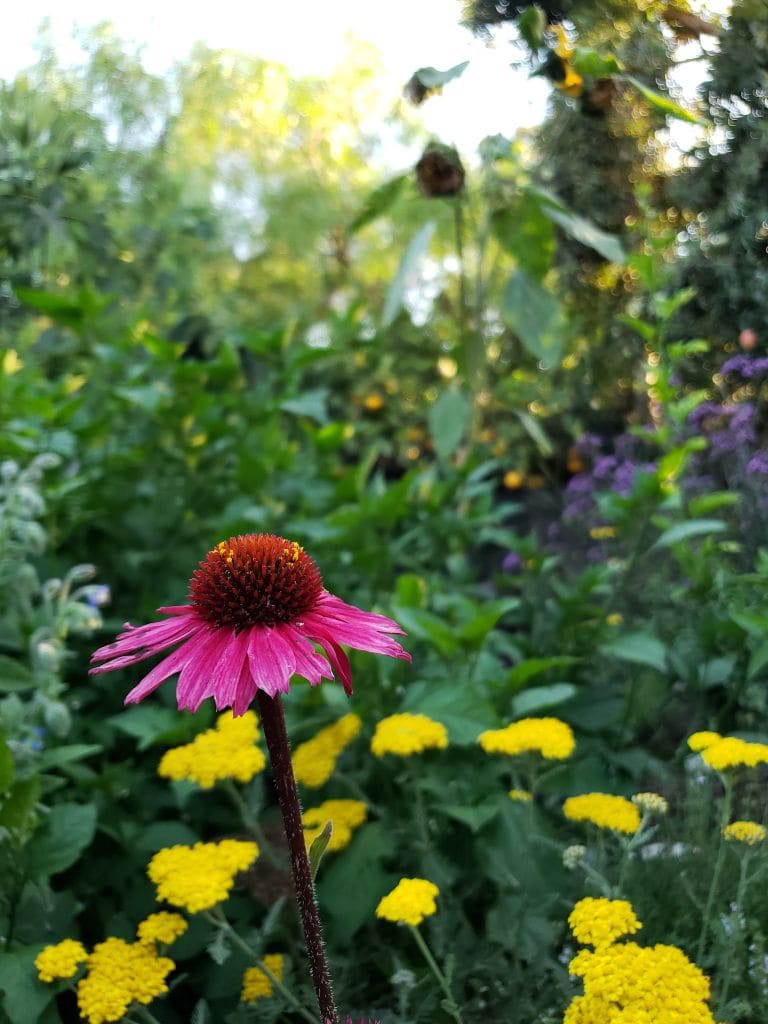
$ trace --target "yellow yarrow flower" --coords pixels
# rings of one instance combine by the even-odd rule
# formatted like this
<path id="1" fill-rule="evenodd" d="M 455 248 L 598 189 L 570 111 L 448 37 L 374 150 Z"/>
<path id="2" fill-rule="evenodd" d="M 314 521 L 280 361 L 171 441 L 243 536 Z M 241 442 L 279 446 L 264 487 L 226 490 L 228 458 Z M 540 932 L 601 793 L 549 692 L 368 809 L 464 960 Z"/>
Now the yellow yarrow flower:
<path id="1" fill-rule="evenodd" d="M 227 839 L 216 843 L 197 843 L 192 846 L 179 845 L 162 849 L 152 857 L 148 867 L 148 876 L 156 886 L 158 899 L 186 909 L 192 913 L 211 908 L 226 899 L 232 889 L 237 873 L 248 868 L 260 853 L 256 843 Z"/>
<path id="2" fill-rule="evenodd" d="M 332 834 L 326 852 L 334 852 L 344 849 L 350 842 L 354 831 L 367 820 L 367 806 L 363 802 L 351 799 L 331 799 L 316 807 L 307 809 L 302 816 L 302 822 L 305 828 L 305 838 L 308 848 L 321 831 L 329 819 L 332 823 Z"/>
<path id="3" fill-rule="evenodd" d="M 593 946 L 598 949 L 611 944 L 618 938 L 638 931 L 642 926 L 636 916 L 632 906 L 627 900 L 613 900 L 605 898 L 586 897 L 575 905 L 568 919 L 572 933 L 579 943 Z"/>
<path id="4" fill-rule="evenodd" d="M 338 758 L 342 752 L 360 732 L 362 723 L 357 715 L 351 713 L 344 716 L 335 723 L 319 731 L 312 739 L 301 744 L 294 751 L 292 761 L 296 780 L 310 788 L 319 788 L 329 779 L 335 768 Z"/>
<path id="5" fill-rule="evenodd" d="M 138 925 L 137 934 L 139 941 L 145 944 L 161 943 L 166 945 L 171 943 L 186 932 L 188 928 L 188 921 L 180 915 L 175 913 L 162 911 L 151 914 Z"/>
<path id="6" fill-rule="evenodd" d="M 530 802 L 532 799 L 532 795 L 530 791 L 519 789 L 511 789 L 508 793 L 509 798 L 517 802 Z"/>
<path id="7" fill-rule="evenodd" d="M 448 744 L 448 736 L 445 726 L 423 714 L 400 713 L 389 716 L 377 723 L 371 743 L 371 751 L 375 756 L 380 757 L 389 754 L 403 757 L 421 753 L 429 749 L 445 749 Z"/>
<path id="8" fill-rule="evenodd" d="M 591 528 L 589 532 L 592 539 L 598 540 L 613 539 L 616 535 L 616 527 L 605 525 Z"/>
<path id="9" fill-rule="evenodd" d="M 510 490 L 516 490 L 521 488 L 525 482 L 525 478 L 523 474 L 517 470 L 509 470 L 504 474 L 503 483 L 506 488 Z"/>
<path id="10" fill-rule="evenodd" d="M 417 926 L 428 916 L 437 912 L 436 899 L 439 894 L 439 888 L 428 880 L 417 878 L 403 878 L 391 892 L 381 899 L 376 909 L 376 916 L 391 922 Z"/>
<path id="11" fill-rule="evenodd" d="M 574 821 L 587 821 L 599 827 L 628 834 L 634 834 L 640 826 L 640 814 L 637 807 L 624 797 L 600 793 L 591 793 L 568 798 L 564 803 L 563 810 L 566 817 Z"/>
<path id="12" fill-rule="evenodd" d="M 503 729 L 487 730 L 478 737 L 479 744 L 486 753 L 513 756 L 534 752 L 539 754 L 546 759 L 567 759 L 575 749 L 575 739 L 570 726 L 558 719 L 549 716 L 541 718 L 526 718 L 510 724 Z"/>
<path id="13" fill-rule="evenodd" d="M 745 741 L 735 737 L 724 737 L 701 750 L 701 757 L 708 766 L 718 771 L 722 771 L 739 767 L 753 767 L 763 763 L 768 763 L 768 744 L 758 743 Z"/>
<path id="14" fill-rule="evenodd" d="M 48 983 L 57 980 L 72 978 L 77 972 L 79 965 L 87 960 L 88 955 L 84 946 L 78 940 L 66 939 L 56 944 L 47 946 L 37 955 L 34 962 L 40 981 Z"/>
<path id="15" fill-rule="evenodd" d="M 766 828 L 762 825 L 754 822 L 746 821 L 736 821 L 726 826 L 723 830 L 723 835 L 726 840 L 735 841 L 753 846 L 764 841 L 766 837 Z"/>
<path id="16" fill-rule="evenodd" d="M 243 977 L 243 985 L 241 997 L 241 1002 L 253 1002 L 261 998 L 270 997 L 273 993 L 273 983 L 271 979 L 258 965 L 247 969 Z M 278 981 L 282 981 L 284 969 L 284 955 L 279 954 L 267 954 L 262 961 L 263 965 Z"/>
<path id="17" fill-rule="evenodd" d="M 633 795 L 631 799 L 633 804 L 638 807 L 641 813 L 651 815 L 662 816 L 668 813 L 669 806 L 667 800 L 663 797 L 657 794 L 650 792 L 642 792 Z"/>
<path id="18" fill-rule="evenodd" d="M 688 738 L 687 742 L 690 749 L 695 752 L 700 751 L 718 742 L 723 737 L 718 732 L 704 730 L 694 733 Z"/>
<path id="19" fill-rule="evenodd" d="M 81 1015 L 91 1024 L 119 1021 L 126 1013 L 132 1003 L 149 1004 L 156 997 L 168 991 L 165 978 L 176 967 L 172 959 L 157 956 L 153 948 L 142 943 L 128 943 L 121 939 L 109 937 L 106 941 L 96 945 L 87 962 L 87 975 L 77 984 L 77 998 Z"/>
<path id="20" fill-rule="evenodd" d="M 200 734 L 190 743 L 167 751 L 160 762 L 158 773 L 161 777 L 191 781 L 207 790 L 218 782 L 229 778 L 245 784 L 265 768 L 266 760 L 264 754 L 255 744 L 259 735 L 257 718 L 254 712 L 248 711 L 237 719 L 228 711 L 219 716 L 215 727 Z"/>

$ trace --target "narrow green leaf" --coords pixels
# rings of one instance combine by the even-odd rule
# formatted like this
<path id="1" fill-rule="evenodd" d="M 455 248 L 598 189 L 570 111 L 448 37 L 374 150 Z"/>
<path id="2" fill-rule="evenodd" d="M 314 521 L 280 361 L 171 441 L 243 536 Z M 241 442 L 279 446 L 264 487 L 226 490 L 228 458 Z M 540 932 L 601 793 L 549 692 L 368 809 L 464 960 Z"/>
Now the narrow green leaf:
<path id="1" fill-rule="evenodd" d="M 768 663 L 768 640 L 765 640 L 762 644 L 753 651 L 750 657 L 747 670 L 747 677 L 750 681 L 760 674 Z"/>
<path id="2" fill-rule="evenodd" d="M 721 520 L 715 519 L 696 519 L 675 525 L 662 533 L 652 547 L 669 547 L 680 542 L 713 533 L 721 533 L 727 530 L 727 524 Z"/>
<path id="3" fill-rule="evenodd" d="M 315 880 L 323 856 L 331 840 L 333 831 L 333 822 L 328 820 L 322 830 L 314 839 L 311 844 L 308 854 L 312 876 Z"/>
<path id="4" fill-rule="evenodd" d="M 624 76 L 626 80 L 632 84 L 653 107 L 668 116 L 693 124 L 702 124 L 701 118 L 677 104 L 667 97 L 660 94 L 632 76 Z"/>
<path id="5" fill-rule="evenodd" d="M 583 76 L 595 79 L 609 78 L 623 70 L 622 64 L 614 54 L 601 54 L 594 50 L 577 46 L 571 59 L 571 63 L 575 70 Z"/>
<path id="6" fill-rule="evenodd" d="M 468 66 L 470 62 L 467 60 L 444 71 L 441 71 L 432 67 L 426 67 L 418 69 L 413 74 L 426 89 L 435 89 L 440 88 L 449 82 L 461 76 Z"/>
<path id="7" fill-rule="evenodd" d="M 360 211 L 347 228 L 349 234 L 355 233 L 388 211 L 400 195 L 409 177 L 409 174 L 401 174 L 384 183 L 370 193 Z"/>
<path id="8" fill-rule="evenodd" d="M 381 322 L 383 327 L 388 327 L 393 323 L 403 303 L 404 296 L 408 283 L 428 249 L 430 241 L 435 229 L 435 222 L 428 222 L 419 229 L 411 239 L 401 260 L 397 273 L 390 285 L 385 299 Z"/>
<path id="9" fill-rule="evenodd" d="M 652 667 L 660 671 L 665 671 L 667 666 L 667 656 L 668 650 L 665 644 L 650 634 L 640 632 L 624 634 L 598 648 L 601 654 L 612 656 L 622 660 Z"/>
<path id="10" fill-rule="evenodd" d="M 556 706 L 568 700 L 577 693 L 577 689 L 573 684 L 565 682 L 559 682 L 548 686 L 534 687 L 522 691 L 513 698 L 512 709 L 515 717 L 523 717 L 532 713 Z"/>
<path id="11" fill-rule="evenodd" d="M 544 213 L 572 237 L 582 244 L 594 250 L 610 262 L 618 264 L 624 264 L 626 260 L 626 254 L 618 238 L 599 228 L 587 219 L 565 209 L 561 205 L 555 206 L 544 203 L 542 208 Z"/>
<path id="12" fill-rule="evenodd" d="M 0 736 L 0 794 L 6 793 L 10 788 L 13 782 L 15 772 L 13 755 L 5 739 Z"/>

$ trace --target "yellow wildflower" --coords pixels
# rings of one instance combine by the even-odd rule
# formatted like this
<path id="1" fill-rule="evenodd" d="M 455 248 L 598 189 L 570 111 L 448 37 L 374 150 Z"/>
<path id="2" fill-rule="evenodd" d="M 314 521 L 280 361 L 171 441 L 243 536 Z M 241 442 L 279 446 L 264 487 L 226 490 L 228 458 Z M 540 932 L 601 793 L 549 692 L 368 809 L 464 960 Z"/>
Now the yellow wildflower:
<path id="1" fill-rule="evenodd" d="M 591 528 L 589 532 L 592 539 L 597 540 L 602 540 L 614 538 L 616 535 L 616 529 L 612 526 L 605 525 Z"/>
<path id="2" fill-rule="evenodd" d="M 335 723 L 322 729 L 310 740 L 299 745 L 293 753 L 293 766 L 296 780 L 311 788 L 318 788 L 326 782 L 333 772 L 340 754 L 359 733 L 362 723 L 357 715 L 351 713 L 344 716 Z"/>
<path id="3" fill-rule="evenodd" d="M 186 932 L 189 924 L 184 917 L 175 913 L 161 911 L 150 915 L 138 925 L 137 933 L 139 941 L 145 944 L 160 943 L 168 945 Z"/>
<path id="4" fill-rule="evenodd" d="M 24 364 L 15 349 L 8 349 L 3 356 L 2 365 L 3 373 L 8 376 L 12 376 L 21 370 Z"/>
<path id="5" fill-rule="evenodd" d="M 532 799 L 532 795 L 530 791 L 519 789 L 511 789 L 508 793 L 509 798 L 518 802 L 530 802 Z"/>
<path id="6" fill-rule="evenodd" d="M 638 931 L 642 927 L 635 914 L 631 904 L 625 900 L 612 900 L 604 898 L 585 897 L 575 905 L 568 919 L 572 933 L 579 943 L 593 946 L 598 949 L 611 944 L 618 938 Z"/>
<path id="7" fill-rule="evenodd" d="M 669 806 L 667 800 L 663 797 L 657 794 L 650 792 L 641 792 L 632 796 L 631 800 L 639 809 L 644 814 L 662 816 L 668 813 Z"/>
<path id="8" fill-rule="evenodd" d="M 378 722 L 371 743 L 371 750 L 377 758 L 387 754 L 405 756 L 421 753 L 428 749 L 445 749 L 448 744 L 448 735 L 445 726 L 423 714 L 402 713 L 392 715 Z"/>
<path id="9" fill-rule="evenodd" d="M 111 937 L 95 947 L 87 962 L 88 973 L 77 985 L 78 1005 L 82 1016 L 91 1024 L 118 1021 L 124 1016 L 132 1003 L 148 1004 L 156 997 L 168 991 L 165 978 L 176 966 L 171 959 L 158 956 L 152 947 L 139 943 L 128 943 L 121 939 Z"/>
<path id="10" fill-rule="evenodd" d="M 723 738 L 719 733 L 712 731 L 700 731 L 691 735 L 688 739 L 688 745 L 691 750 L 697 752 L 711 746 Z"/>
<path id="11" fill-rule="evenodd" d="M 746 821 L 736 821 L 726 826 L 723 830 L 723 835 L 727 841 L 735 841 L 753 846 L 764 841 L 766 837 L 766 828 L 762 825 L 754 822 Z"/>
<path id="12" fill-rule="evenodd" d="M 574 821 L 587 821 L 602 828 L 633 835 L 640 827 L 640 815 L 637 807 L 624 797 L 600 793 L 590 793 L 568 798 L 564 803 L 563 808 L 565 816 Z"/>
<path id="13" fill-rule="evenodd" d="M 485 753 L 512 756 L 533 752 L 537 752 L 546 759 L 564 759 L 570 756 L 575 747 L 575 739 L 570 726 L 556 718 L 544 717 L 540 718 L 526 718 L 510 724 L 502 729 L 484 731 L 477 739 Z"/>
<path id="14" fill-rule="evenodd" d="M 257 843 L 227 839 L 217 843 L 197 843 L 192 846 L 178 845 L 160 850 L 151 859 L 148 869 L 148 877 L 156 885 L 158 899 L 186 909 L 193 913 L 210 908 L 227 898 L 233 886 L 237 873 L 248 868 L 259 853 Z"/>
<path id="15" fill-rule="evenodd" d="M 363 404 L 366 410 L 373 412 L 379 411 L 384 406 L 384 399 L 377 393 L 373 392 L 366 395 L 363 400 Z"/>
<path id="16" fill-rule="evenodd" d="M 258 965 L 247 969 L 244 975 L 241 1002 L 253 1002 L 261 998 L 270 997 L 273 993 L 273 983 L 271 979 Z M 262 961 L 263 966 L 272 974 L 277 981 L 282 981 L 284 969 L 284 958 L 282 954 L 266 954 Z"/>
<path id="17" fill-rule="evenodd" d="M 334 852 L 344 849 L 351 840 L 354 830 L 364 823 L 367 817 L 367 806 L 360 801 L 349 799 L 331 799 L 316 807 L 307 809 L 302 815 L 302 822 L 305 827 L 305 838 L 308 847 L 321 832 L 327 821 L 331 820 L 333 828 L 327 851 Z"/>
<path id="18" fill-rule="evenodd" d="M 622 624 L 623 620 L 623 616 L 619 613 L 610 613 L 606 618 L 606 623 L 612 626 L 617 626 Z"/>
<path id="19" fill-rule="evenodd" d="M 525 478 L 523 474 L 517 470 L 509 470 L 504 474 L 503 481 L 504 487 L 510 490 L 516 490 L 521 488 L 525 482 Z"/>
<path id="20" fill-rule="evenodd" d="M 206 790 L 217 782 L 228 778 L 245 784 L 266 766 L 264 753 L 255 744 L 258 737 L 258 721 L 254 712 L 248 711 L 237 719 L 228 711 L 219 716 L 215 727 L 200 734 L 190 743 L 167 751 L 161 760 L 158 770 L 159 776 L 176 780 L 190 780 Z"/>
<path id="21" fill-rule="evenodd" d="M 88 955 L 84 946 L 78 940 L 66 939 L 56 944 L 47 946 L 36 957 L 34 963 L 37 970 L 39 979 L 44 982 L 51 982 L 62 979 L 69 979 L 75 975 L 80 964 L 86 961 Z"/>
<path id="22" fill-rule="evenodd" d="M 391 892 L 381 899 L 376 909 L 376 917 L 393 922 L 417 926 L 428 916 L 437 912 L 436 899 L 439 894 L 439 888 L 428 880 L 417 878 L 403 878 Z"/>
<path id="23" fill-rule="evenodd" d="M 716 770 L 722 771 L 738 767 L 753 767 L 763 763 L 768 763 L 768 744 L 750 742 L 734 737 L 724 737 L 701 750 L 701 756 L 707 765 Z"/>

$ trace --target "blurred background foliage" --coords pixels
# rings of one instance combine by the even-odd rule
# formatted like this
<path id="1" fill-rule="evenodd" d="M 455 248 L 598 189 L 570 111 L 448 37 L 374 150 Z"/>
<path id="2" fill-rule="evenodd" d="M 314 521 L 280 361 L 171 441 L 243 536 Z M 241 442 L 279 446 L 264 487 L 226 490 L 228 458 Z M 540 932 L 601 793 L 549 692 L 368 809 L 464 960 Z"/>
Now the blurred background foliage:
<path id="1" fill-rule="evenodd" d="M 276 63 L 199 46 L 167 76 L 157 77 L 106 26 L 92 32 L 82 66 L 64 66 L 45 43 L 36 65 L 0 87 L 0 704 L 1 919 L 13 970 L 0 968 L 5 1018 L 16 1024 L 75 1020 L 66 1002 L 15 985 L 41 943 L 77 927 L 91 940 L 135 923 L 148 901 L 142 865 L 163 842 L 222 834 L 233 825 L 172 793 L 154 777 L 158 748 L 188 738 L 208 722 L 174 714 L 170 693 L 123 714 L 124 682 L 89 682 L 86 652 L 127 619 L 137 622 L 182 599 L 192 567 L 218 539 L 239 532 L 275 532 L 301 541 L 318 561 L 328 587 L 350 601 L 392 613 L 408 631 L 414 669 L 357 655 L 355 707 L 369 735 L 377 718 L 398 710 L 423 711 L 446 724 L 467 777 L 440 766 L 426 773 L 430 842 L 409 845 L 407 781 L 383 775 L 358 754 L 351 773 L 378 805 L 375 838 L 358 839 L 325 880 L 331 943 L 347 1005 L 363 1005 L 369 976 L 383 1021 L 437 1020 L 431 997 L 395 1012 L 377 961 L 376 935 L 360 915 L 361 863 L 382 892 L 400 870 L 435 878 L 454 898 L 434 937 L 441 952 L 460 934 L 455 977 L 472 1020 L 503 1020 L 510 999 L 522 993 L 519 1020 L 556 1020 L 566 977 L 560 957 L 568 886 L 557 858 L 540 860 L 510 808 L 492 801 L 502 768 L 474 775 L 475 736 L 519 716 L 555 712 L 581 732 L 576 760 L 542 790 L 546 800 L 593 788 L 629 793 L 644 785 L 670 787 L 684 736 L 697 726 L 764 735 L 768 660 L 765 409 L 768 272 L 768 13 L 762 0 L 738 0 L 723 20 L 680 0 L 487 4 L 467 3 L 466 24 L 486 36 L 514 21 L 524 65 L 553 86 L 547 117 L 537 130 L 505 137 L 504 97 L 497 97 L 500 130 L 469 154 L 423 135 L 416 106 L 445 85 L 461 90 L 461 69 L 418 68 L 403 98 L 380 94 L 375 52 L 356 47 L 328 80 L 297 79 Z M 288 702 L 293 736 L 304 739 L 347 707 L 337 687 L 298 688 Z M 683 62 L 698 62 L 702 84 L 697 103 L 683 102 L 674 76 Z M 669 125 L 697 121 L 693 147 L 680 154 L 670 142 Z M 188 1008 L 158 1010 L 164 1022 L 189 1019 Z M 397 159 L 415 145 L 424 153 L 414 168 Z M 512 942 L 503 915 L 527 922 Z M 481 780 L 487 815 L 471 815 Z"/>

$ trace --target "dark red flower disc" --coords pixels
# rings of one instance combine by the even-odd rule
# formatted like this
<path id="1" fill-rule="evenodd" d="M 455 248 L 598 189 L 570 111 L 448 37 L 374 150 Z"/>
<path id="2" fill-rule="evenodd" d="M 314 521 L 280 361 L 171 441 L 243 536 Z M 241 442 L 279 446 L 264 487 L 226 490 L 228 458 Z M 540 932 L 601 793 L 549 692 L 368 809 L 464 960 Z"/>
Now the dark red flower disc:
<path id="1" fill-rule="evenodd" d="M 322 590 L 322 578 L 314 562 L 299 544 L 271 534 L 248 534 L 231 538 L 218 544 L 199 565 L 190 582 L 190 601 L 201 618 L 216 627 L 234 626 L 238 632 L 254 625 L 272 626 L 296 621 L 313 607 Z"/>

